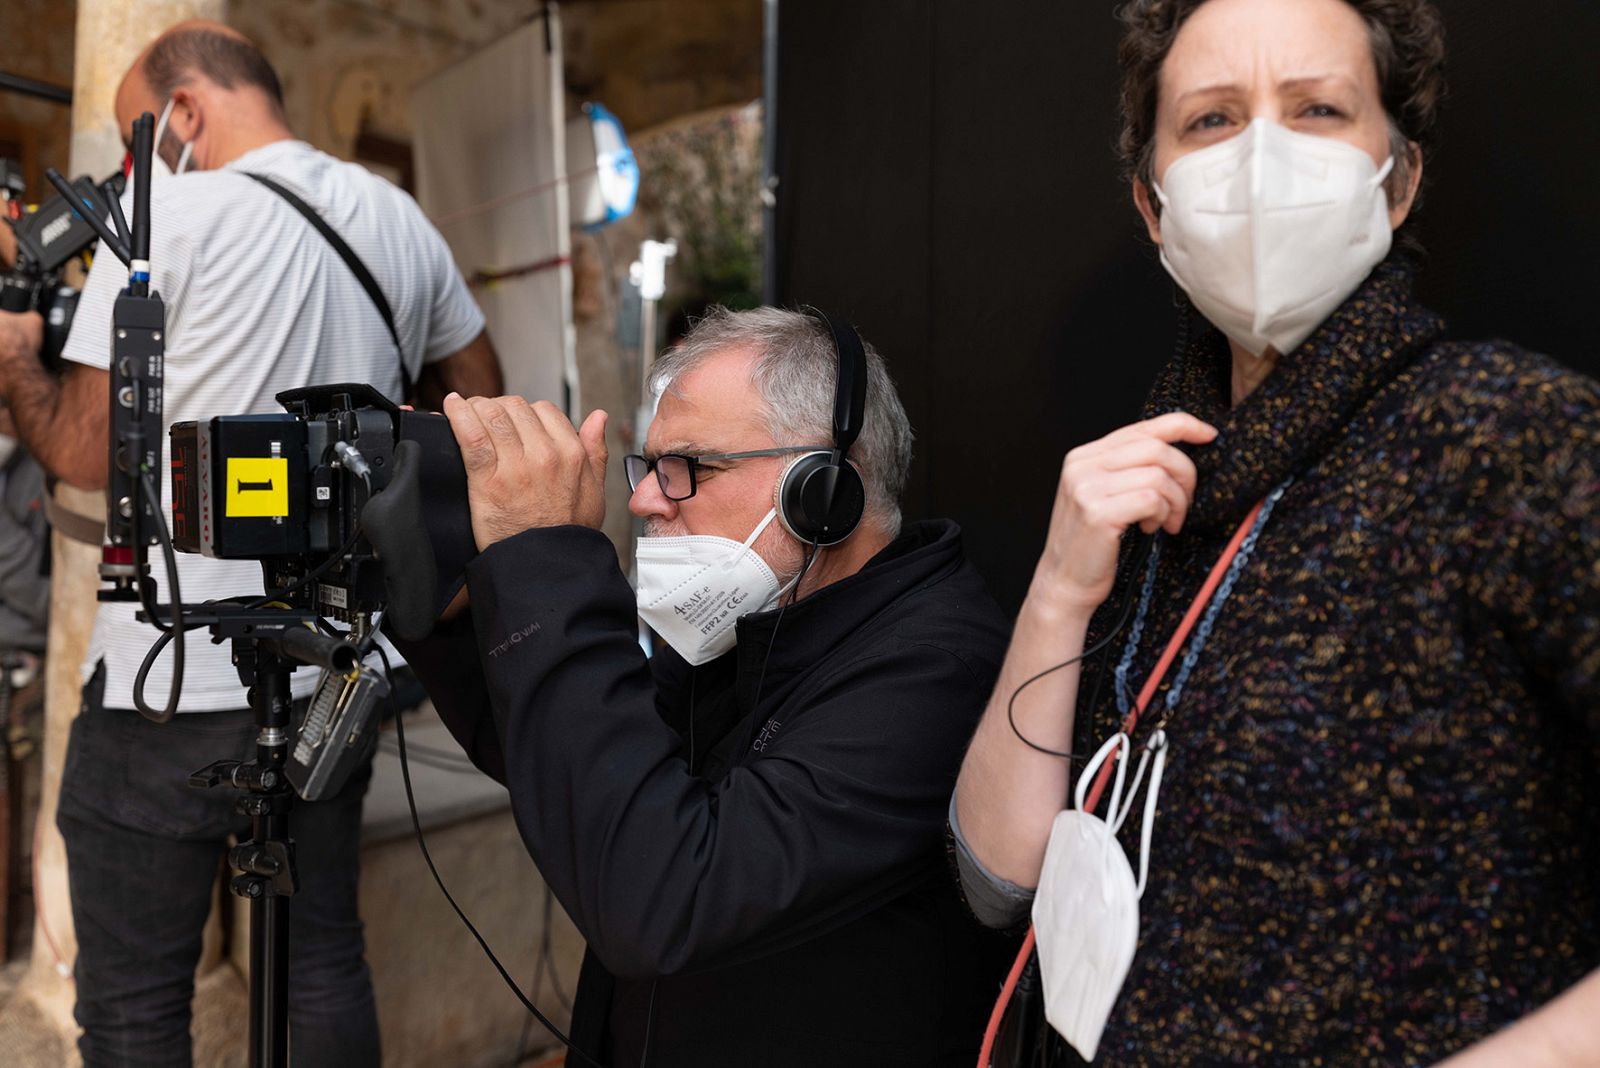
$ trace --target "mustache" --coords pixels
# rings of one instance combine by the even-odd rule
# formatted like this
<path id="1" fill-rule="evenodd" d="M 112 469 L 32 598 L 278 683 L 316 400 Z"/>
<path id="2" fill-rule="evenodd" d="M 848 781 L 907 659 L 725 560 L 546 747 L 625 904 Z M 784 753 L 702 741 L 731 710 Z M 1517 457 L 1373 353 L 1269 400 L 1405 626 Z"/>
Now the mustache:
<path id="1" fill-rule="evenodd" d="M 687 536 L 689 532 L 686 525 L 680 521 L 676 522 L 669 522 L 653 517 L 645 521 L 644 532 L 644 537 L 674 537 Z"/>

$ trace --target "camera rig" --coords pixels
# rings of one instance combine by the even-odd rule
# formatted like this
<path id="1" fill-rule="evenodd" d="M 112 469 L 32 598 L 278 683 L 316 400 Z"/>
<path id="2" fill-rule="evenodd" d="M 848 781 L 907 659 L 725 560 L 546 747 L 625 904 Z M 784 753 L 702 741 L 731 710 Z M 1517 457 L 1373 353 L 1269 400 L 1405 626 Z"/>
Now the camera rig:
<path id="1" fill-rule="evenodd" d="M 178 550 L 220 558 L 261 560 L 267 589 L 280 591 L 276 599 L 358 627 L 379 611 L 401 637 L 423 638 L 458 586 L 467 561 L 475 554 L 467 506 L 465 472 L 453 433 L 443 416 L 400 409 L 368 384 L 340 384 L 292 390 L 277 394 L 286 414 L 224 416 L 172 425 L 173 543 Z"/>
<path id="2" fill-rule="evenodd" d="M 75 213 L 130 268 L 129 283 L 113 306 L 110 379 L 111 439 L 101 600 L 139 602 L 138 618 L 162 631 L 135 680 L 134 701 L 142 715 L 164 723 L 178 710 L 185 631 L 206 627 L 215 642 L 228 641 L 258 725 L 255 759 L 218 761 L 190 776 L 190 786 L 240 788 L 237 810 L 251 818 L 252 836 L 230 851 L 233 893 L 250 901 L 250 1060 L 253 1065 L 287 1066 L 288 909 L 297 881 L 287 816 L 295 792 L 310 800 L 334 794 L 376 741 L 376 705 L 389 693 L 385 677 L 362 664 L 383 621 L 404 637 L 423 637 L 458 586 L 473 546 L 461 456 L 444 417 L 402 411 L 366 385 L 318 387 L 279 394 L 285 414 L 225 416 L 173 426 L 174 523 L 169 532 L 159 493 L 164 409 L 165 305 L 150 287 L 150 187 L 154 118 L 147 112 L 133 123 L 134 207 L 131 231 L 114 197 L 107 208 L 115 231 L 91 208 Z M 259 597 L 184 605 L 175 559 L 178 550 L 261 560 L 267 593 Z M 152 709 L 143 698 L 144 680 L 157 655 L 173 646 L 173 681 L 164 709 Z M 323 674 L 297 732 L 289 677 L 302 664 L 322 667 Z M 148 558 L 151 545 L 160 545 L 166 563 L 168 604 L 158 606 Z M 48 174 L 65 199 L 77 196 L 57 173 Z M 329 614 L 351 626 L 343 633 L 325 619 Z"/>
<path id="3" fill-rule="evenodd" d="M 367 384 L 306 387 L 278 394 L 286 414 L 224 416 L 172 425 L 173 545 L 177 550 L 261 562 L 268 595 L 241 608 L 247 623 L 271 605 L 317 620 L 330 618 L 349 625 L 351 639 L 365 648 L 374 636 L 374 620 L 381 616 L 400 637 L 424 638 L 456 590 L 474 552 L 462 459 L 448 423 L 442 416 L 401 410 Z M 288 762 L 287 775 L 301 797 L 312 800 L 331 795 L 369 754 L 376 739 L 375 707 L 389 692 L 381 674 L 360 666 L 325 671 Z"/>
<path id="4" fill-rule="evenodd" d="M 20 210 L 25 187 L 20 173 L 6 161 L 0 159 L 0 213 L 16 236 L 17 258 L 14 269 L 0 273 L 0 310 L 15 312 L 38 311 L 46 321 L 41 355 L 47 366 L 55 367 L 70 329 L 78 298 L 78 291 L 63 282 L 67 265 L 90 254 L 99 235 L 89 218 L 102 219 L 111 214 L 121 215 L 120 199 L 125 185 L 121 171 L 97 183 L 85 175 L 56 187 L 65 189 L 30 212 Z"/>

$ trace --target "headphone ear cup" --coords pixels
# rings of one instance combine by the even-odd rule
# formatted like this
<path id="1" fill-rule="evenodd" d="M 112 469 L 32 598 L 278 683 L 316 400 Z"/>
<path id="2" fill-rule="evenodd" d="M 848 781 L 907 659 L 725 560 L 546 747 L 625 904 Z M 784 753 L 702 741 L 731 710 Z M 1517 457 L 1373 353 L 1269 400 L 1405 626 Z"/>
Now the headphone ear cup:
<path id="1" fill-rule="evenodd" d="M 858 471 L 849 462 L 839 465 L 832 464 L 832 452 L 818 451 L 799 456 L 789 464 L 779 485 L 777 502 L 780 521 L 797 540 L 822 546 L 830 546 L 845 540 L 861 522 L 865 503 L 864 485 Z"/>

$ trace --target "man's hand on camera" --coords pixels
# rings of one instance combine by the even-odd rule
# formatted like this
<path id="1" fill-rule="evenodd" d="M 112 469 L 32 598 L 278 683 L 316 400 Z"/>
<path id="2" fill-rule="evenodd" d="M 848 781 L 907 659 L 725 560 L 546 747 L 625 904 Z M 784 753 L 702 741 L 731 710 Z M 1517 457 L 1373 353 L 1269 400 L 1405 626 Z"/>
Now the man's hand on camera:
<path id="1" fill-rule="evenodd" d="M 43 318 L 36 312 L 15 313 L 0 311 L 0 396 L 8 395 L 10 385 L 15 375 L 14 368 L 19 362 L 29 367 L 37 367 L 43 340 Z"/>
<path id="2" fill-rule="evenodd" d="M 519 397 L 464 399 L 454 392 L 445 398 L 444 410 L 460 446 L 468 480 L 469 505 L 475 539 L 480 551 L 499 541 L 533 528 L 574 524 L 599 529 L 605 516 L 604 482 L 607 453 L 604 434 L 607 418 L 605 411 L 595 410 L 577 430 L 562 412 L 547 400 L 531 404 Z"/>

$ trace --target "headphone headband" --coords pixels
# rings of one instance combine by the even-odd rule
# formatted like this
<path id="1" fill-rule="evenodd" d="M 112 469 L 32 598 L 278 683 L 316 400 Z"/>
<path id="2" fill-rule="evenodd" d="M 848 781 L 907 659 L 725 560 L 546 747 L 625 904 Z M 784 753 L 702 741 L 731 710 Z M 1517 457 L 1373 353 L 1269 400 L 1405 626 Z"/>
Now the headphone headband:
<path id="1" fill-rule="evenodd" d="M 805 306 L 804 313 L 822 322 L 831 332 L 837 357 L 837 374 L 833 424 L 836 463 L 841 463 L 859 435 L 863 423 L 868 373 L 864 345 L 857 331 L 850 325 L 814 307 Z"/>
<path id="2" fill-rule="evenodd" d="M 847 462 L 847 453 L 859 436 L 863 422 L 868 379 L 868 368 L 863 341 L 851 325 L 808 305 L 801 312 L 825 324 L 832 336 L 838 361 L 833 420 L 833 449 L 799 456 L 786 469 L 777 491 L 780 520 L 797 539 L 821 546 L 833 545 L 849 537 L 861 520 L 865 504 L 864 486 L 857 470 Z"/>

